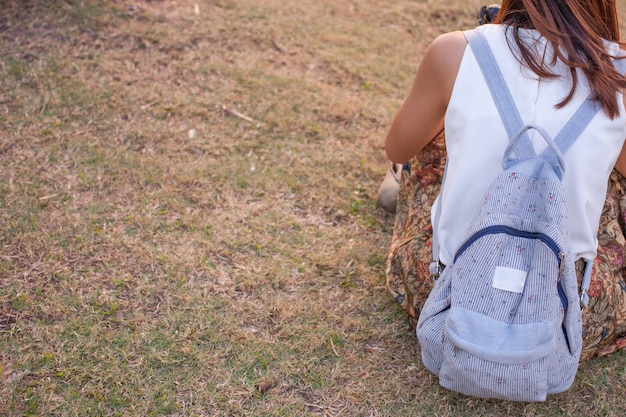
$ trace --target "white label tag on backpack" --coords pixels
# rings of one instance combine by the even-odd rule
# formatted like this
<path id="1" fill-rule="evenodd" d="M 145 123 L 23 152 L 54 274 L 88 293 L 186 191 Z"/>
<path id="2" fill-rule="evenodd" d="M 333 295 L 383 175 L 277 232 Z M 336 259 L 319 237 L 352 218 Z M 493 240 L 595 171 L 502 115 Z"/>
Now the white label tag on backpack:
<path id="1" fill-rule="evenodd" d="M 510 268 L 499 266 L 497 266 L 493 278 L 492 286 L 497 289 L 517 293 L 522 293 L 523 291 L 526 279 L 527 273 L 526 271 Z"/>

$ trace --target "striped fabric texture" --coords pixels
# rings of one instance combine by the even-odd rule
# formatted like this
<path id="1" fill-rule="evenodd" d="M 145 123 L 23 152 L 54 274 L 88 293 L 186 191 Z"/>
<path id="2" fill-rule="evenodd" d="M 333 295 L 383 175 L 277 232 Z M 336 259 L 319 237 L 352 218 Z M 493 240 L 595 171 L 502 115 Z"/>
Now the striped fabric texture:
<path id="1" fill-rule="evenodd" d="M 543 161 L 527 161 L 504 173 L 497 179 L 486 196 L 476 219 L 456 257 L 454 263 L 446 268 L 438 279 L 421 312 L 417 327 L 424 366 L 440 377 L 441 386 L 471 396 L 519 401 L 544 401 L 548 394 L 562 392 L 570 387 L 577 371 L 582 345 L 582 321 L 573 261 L 567 249 L 568 236 L 565 227 L 565 206 L 558 176 L 554 174 L 535 178 L 531 172 L 545 172 Z"/>

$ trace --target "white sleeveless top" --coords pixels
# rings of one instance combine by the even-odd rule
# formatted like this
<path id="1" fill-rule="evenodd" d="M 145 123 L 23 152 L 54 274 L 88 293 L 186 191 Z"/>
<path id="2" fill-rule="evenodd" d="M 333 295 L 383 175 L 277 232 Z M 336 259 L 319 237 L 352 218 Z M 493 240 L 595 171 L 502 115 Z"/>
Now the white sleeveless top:
<path id="1" fill-rule="evenodd" d="M 502 156 L 508 143 L 505 129 L 471 48 L 467 46 L 464 52 L 445 117 L 445 135 L 448 158 L 444 186 L 432 209 L 432 219 L 440 203 L 441 211 L 438 232 L 440 250 L 439 259 L 445 266 L 450 264 L 489 185 L 502 170 Z M 603 112 L 599 112 L 565 155 L 565 174 L 563 180 L 568 203 L 570 231 L 574 258 L 592 259 L 596 254 L 599 220 L 605 199 L 608 178 L 626 137 L 626 118 L 620 91 L 619 96 L 620 116 L 612 120 Z M 554 106 L 570 93 L 571 81 L 568 68 L 559 62 L 553 69 L 564 77 L 540 80 L 531 70 L 522 66 L 511 51 L 505 37 L 505 25 L 485 25 L 477 28 L 483 32 L 492 50 L 520 113 L 523 123 L 539 125 L 554 137 L 589 94 L 589 85 L 580 73 L 575 97 L 562 109 L 556 110 Z M 538 48 L 547 48 L 549 60 L 552 50 L 535 30 L 524 30 L 524 35 L 535 39 Z M 547 145 L 535 131 L 531 130 L 529 134 L 536 153 L 542 152 Z M 617 44 L 607 42 L 607 50 L 614 55 L 620 52 Z"/>

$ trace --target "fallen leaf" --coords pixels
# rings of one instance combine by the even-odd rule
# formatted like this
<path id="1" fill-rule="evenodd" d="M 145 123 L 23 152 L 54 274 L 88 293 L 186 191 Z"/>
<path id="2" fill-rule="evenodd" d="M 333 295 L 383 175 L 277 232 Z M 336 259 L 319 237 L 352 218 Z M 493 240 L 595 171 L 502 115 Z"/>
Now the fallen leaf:
<path id="1" fill-rule="evenodd" d="M 260 393 L 263 394 L 270 390 L 274 385 L 274 382 L 272 381 L 263 381 L 255 386 L 256 390 Z"/>

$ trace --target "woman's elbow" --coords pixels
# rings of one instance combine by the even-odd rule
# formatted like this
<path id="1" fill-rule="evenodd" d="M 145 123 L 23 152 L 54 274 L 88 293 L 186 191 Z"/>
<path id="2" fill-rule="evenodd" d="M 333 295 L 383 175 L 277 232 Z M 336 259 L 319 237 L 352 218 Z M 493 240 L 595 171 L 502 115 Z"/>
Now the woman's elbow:
<path id="1" fill-rule="evenodd" d="M 385 150 L 387 158 L 391 161 L 397 163 L 404 163 L 408 161 L 411 157 L 407 157 L 407 152 L 392 139 L 388 135 L 385 141 Z"/>

